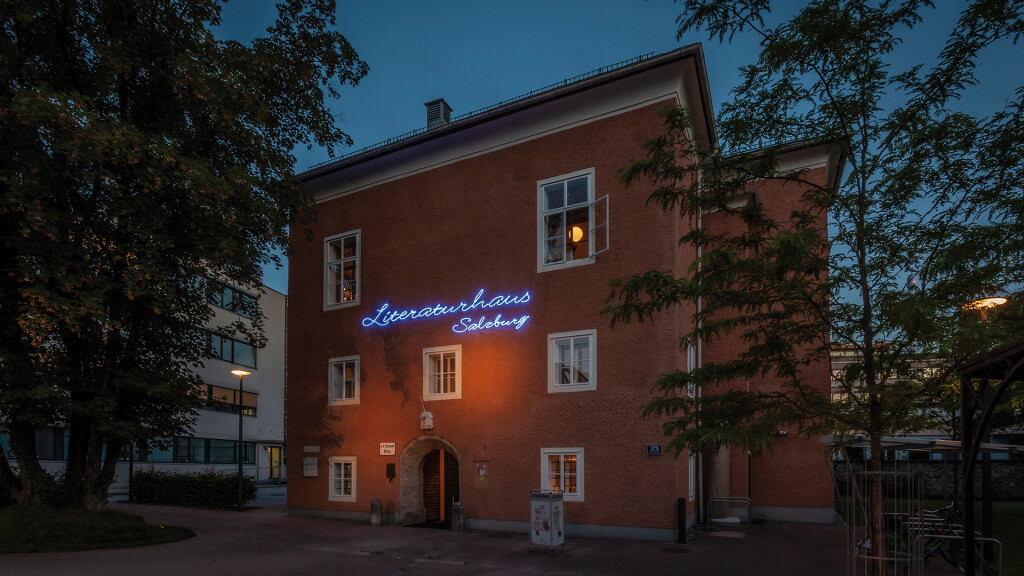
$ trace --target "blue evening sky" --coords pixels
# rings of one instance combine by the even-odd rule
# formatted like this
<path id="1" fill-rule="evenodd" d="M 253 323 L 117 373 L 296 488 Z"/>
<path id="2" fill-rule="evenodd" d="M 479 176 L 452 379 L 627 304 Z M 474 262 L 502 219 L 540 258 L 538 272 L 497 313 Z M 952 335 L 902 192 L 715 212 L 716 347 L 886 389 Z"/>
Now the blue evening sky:
<path id="1" fill-rule="evenodd" d="M 718 108 L 738 81 L 738 67 L 754 60 L 758 52 L 756 37 L 737 37 L 732 44 L 720 44 L 696 33 L 677 41 L 675 19 L 681 7 L 669 0 L 427 0 L 338 0 L 337 26 L 371 68 L 369 73 L 357 87 L 343 87 L 341 100 L 332 104 L 342 129 L 354 139 L 352 151 L 422 127 L 427 123 L 424 103 L 443 96 L 458 116 L 583 73 L 652 52 L 661 53 L 696 42 L 703 42 L 713 105 Z M 959 1 L 938 0 L 936 12 L 926 16 L 927 26 L 914 31 L 900 50 L 907 65 L 922 63 L 939 50 L 956 18 Z M 277 15 L 273 0 L 231 0 L 223 10 L 223 23 L 218 36 L 245 41 L 263 33 Z M 1012 63 L 1010 50 L 989 50 L 980 71 L 997 82 L 997 89 L 985 89 L 986 107 L 999 106 L 1024 79 L 1024 68 Z M 297 173 L 330 158 L 325 150 L 295 150 Z M 287 268 L 266 271 L 266 286 L 287 293 Z M 783 2 L 777 14 L 795 3 Z"/>

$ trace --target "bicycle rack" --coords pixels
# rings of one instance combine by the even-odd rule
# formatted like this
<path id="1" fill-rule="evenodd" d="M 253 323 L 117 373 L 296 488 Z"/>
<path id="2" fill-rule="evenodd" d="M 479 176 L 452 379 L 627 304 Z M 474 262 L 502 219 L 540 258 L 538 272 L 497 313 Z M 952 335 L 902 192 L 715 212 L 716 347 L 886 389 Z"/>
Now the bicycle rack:
<path id="1" fill-rule="evenodd" d="M 914 572 L 915 576 L 921 576 L 924 574 L 923 539 L 934 539 L 963 540 L 963 534 L 933 534 L 925 533 L 917 536 L 914 543 L 915 555 L 915 567 Z M 1003 554 L 1003 545 L 997 538 L 986 538 L 975 532 L 975 543 L 990 542 L 994 543 L 998 545 L 997 561 L 997 569 L 996 576 L 1002 576 Z M 984 558 L 984 555 L 978 555 L 979 558 Z"/>
<path id="2" fill-rule="evenodd" d="M 749 525 L 751 523 L 752 509 L 751 499 L 744 497 L 713 497 L 708 500 L 705 518 L 707 518 L 709 525 L 714 525 L 714 520 L 711 515 L 712 509 L 712 505 L 716 503 L 741 504 L 745 505 L 747 510 L 747 518 L 745 523 L 741 521 L 741 525 L 745 524 Z M 732 507 L 730 506 L 730 511 Z"/>

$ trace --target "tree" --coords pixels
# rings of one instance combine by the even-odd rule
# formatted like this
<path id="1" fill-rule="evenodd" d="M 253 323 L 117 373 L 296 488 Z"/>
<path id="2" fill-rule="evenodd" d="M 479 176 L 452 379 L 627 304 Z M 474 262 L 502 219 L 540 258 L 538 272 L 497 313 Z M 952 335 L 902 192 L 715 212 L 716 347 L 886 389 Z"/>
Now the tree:
<path id="1" fill-rule="evenodd" d="M 735 357 L 664 376 L 653 384 L 654 396 L 644 413 L 664 418 L 664 429 L 676 451 L 736 444 L 758 451 L 770 449 L 776 429 L 791 425 L 806 435 L 868 435 L 871 445 L 871 470 L 881 470 L 881 438 L 918 429 L 929 419 L 928 398 L 952 374 L 955 364 L 1022 333 L 1021 288 L 1024 283 L 1024 196 L 1019 185 L 1024 175 L 1024 88 L 1009 95 L 1004 108 L 988 116 L 957 108 L 968 90 L 982 90 L 975 68 L 983 49 L 1018 38 L 1023 28 L 1021 2 L 980 0 L 967 4 L 933 65 L 897 70 L 903 35 L 920 25 L 932 4 L 928 1 L 817 0 L 773 27 L 766 24 L 770 7 L 768 0 L 684 0 L 677 36 L 704 29 L 712 39 L 731 41 L 738 34 L 757 34 L 761 48 L 757 61 L 741 69 L 742 80 L 717 116 L 719 143 L 690 141 L 686 109 L 665 110 L 665 134 L 647 144 L 647 157 L 622 170 L 627 185 L 639 181 L 654 185 L 650 201 L 677 211 L 694 226 L 680 241 L 700 251 L 694 265 L 681 277 L 657 270 L 614 282 L 607 311 L 614 323 L 646 320 L 667 306 L 686 305 L 691 325 L 682 346 L 734 336 L 744 344 Z M 800 171 L 779 171 L 779 159 L 786 153 L 807 142 L 827 143 L 849 168 L 836 186 L 815 184 Z M 802 191 L 805 208 L 780 216 L 756 201 L 739 205 L 734 198 L 767 182 L 783 182 Z M 810 366 L 827 365 L 836 346 L 854 348 L 857 359 L 838 375 L 839 389 L 833 399 L 805 374 Z M 1010 304 L 984 321 L 963 306 L 978 296 L 995 292 L 1010 296 Z M 882 542 L 881 493 L 873 491 L 874 542 Z M 711 213 L 744 225 L 712 228 L 698 225 L 701 217 Z M 743 389 L 737 382 L 773 378 L 778 387 Z M 702 389 L 694 398 L 682 392 L 689 385 Z M 821 215 L 828 215 L 827 235 L 821 225 Z"/>
<path id="2" fill-rule="evenodd" d="M 335 27 L 333 0 L 285 0 L 266 36 L 247 44 L 217 40 L 210 29 L 220 23 L 221 2 L 216 0 L 35 0 L 3 2 L 0 47 L 0 123 L 3 127 L 0 160 L 0 422 L 6 429 L 19 475 L 0 457 L 0 481 L 20 502 L 41 502 L 58 490 L 57 500 L 94 509 L 103 507 L 118 457 L 131 445 L 188 431 L 198 404 L 194 367 L 212 356 L 204 327 L 213 318 L 208 302 L 217 278 L 243 286 L 260 286 L 262 264 L 278 261 L 275 252 L 287 248 L 288 228 L 311 215 L 312 203 L 294 178 L 292 148 L 316 144 L 332 150 L 352 142 L 336 125 L 325 99 L 338 97 L 343 84 L 356 84 L 369 69 Z M 58 424 L 69 429 L 68 462 L 61 486 L 41 468 L 34 447 L 34 429 Z M 262 336 L 262 314 L 252 309 L 253 323 L 218 327 L 227 334 L 240 333 L 258 345 Z"/>

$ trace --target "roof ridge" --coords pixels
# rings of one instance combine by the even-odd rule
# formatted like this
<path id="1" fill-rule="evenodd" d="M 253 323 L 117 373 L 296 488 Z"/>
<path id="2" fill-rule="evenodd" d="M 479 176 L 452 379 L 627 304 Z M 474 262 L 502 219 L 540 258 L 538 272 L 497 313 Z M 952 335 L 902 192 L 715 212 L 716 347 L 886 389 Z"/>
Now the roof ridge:
<path id="1" fill-rule="evenodd" d="M 395 143 L 456 122 L 478 115 L 549 92 L 610 72 L 616 71 L 651 59 L 659 54 L 650 52 L 620 62 L 583 73 L 509 99 L 453 117 L 450 122 L 432 127 L 424 127 L 404 133 L 325 161 L 313 165 L 307 168 L 304 172 L 310 172 L 327 166 Z"/>

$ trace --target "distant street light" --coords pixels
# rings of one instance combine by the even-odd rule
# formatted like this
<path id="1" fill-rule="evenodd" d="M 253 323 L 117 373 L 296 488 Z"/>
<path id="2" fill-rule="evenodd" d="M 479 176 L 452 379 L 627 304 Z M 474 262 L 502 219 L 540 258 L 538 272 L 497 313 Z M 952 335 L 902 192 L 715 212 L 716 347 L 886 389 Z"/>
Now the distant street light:
<path id="1" fill-rule="evenodd" d="M 242 400 L 243 386 L 243 377 L 251 374 L 251 372 L 240 369 L 235 369 L 230 372 L 239 377 L 238 400 L 238 445 L 237 450 L 238 476 L 237 506 L 240 512 L 243 507 L 243 455 L 244 451 L 243 436 L 243 404 Z"/>

